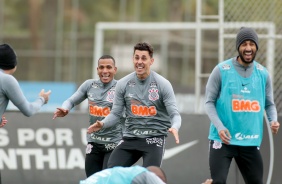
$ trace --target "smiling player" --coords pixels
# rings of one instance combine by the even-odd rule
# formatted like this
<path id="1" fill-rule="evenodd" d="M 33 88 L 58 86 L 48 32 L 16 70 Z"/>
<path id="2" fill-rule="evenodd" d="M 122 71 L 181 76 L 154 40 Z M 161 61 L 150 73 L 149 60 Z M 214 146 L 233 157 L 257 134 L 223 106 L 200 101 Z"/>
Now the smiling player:
<path id="1" fill-rule="evenodd" d="M 116 89 L 116 95 L 111 113 L 103 121 L 98 121 L 88 128 L 88 133 L 94 132 L 102 128 L 107 128 L 114 125 L 121 115 L 124 108 L 126 109 L 125 115 L 126 117 L 123 139 L 115 149 L 110 157 L 107 167 L 122 166 L 127 167 L 132 165 L 142 157 L 143 159 L 143 167 L 152 166 L 160 166 L 163 158 L 166 137 L 168 132 L 172 133 L 177 144 L 179 143 L 178 131 L 181 125 L 181 117 L 177 109 L 175 96 L 172 86 L 168 80 L 151 70 L 151 66 L 154 62 L 153 53 L 153 48 L 147 43 L 138 43 L 134 46 L 133 63 L 135 71 L 119 80 Z"/>

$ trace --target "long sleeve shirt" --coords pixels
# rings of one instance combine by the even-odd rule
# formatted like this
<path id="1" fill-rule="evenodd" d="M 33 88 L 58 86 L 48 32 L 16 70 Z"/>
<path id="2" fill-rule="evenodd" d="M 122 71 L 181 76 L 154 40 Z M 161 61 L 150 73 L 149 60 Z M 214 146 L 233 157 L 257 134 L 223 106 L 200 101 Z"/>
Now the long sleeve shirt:
<path id="1" fill-rule="evenodd" d="M 102 120 L 110 113 L 115 95 L 115 89 L 117 81 L 113 79 L 110 83 L 104 83 L 99 80 L 89 79 L 84 82 L 72 96 L 62 103 L 62 108 L 70 110 L 75 106 L 79 104 L 86 99 L 88 100 L 88 105 L 89 121 L 90 125 L 94 123 L 98 120 Z M 115 126 L 108 128 L 104 128 L 98 131 L 91 134 L 87 134 L 87 141 L 102 144 L 112 143 L 116 143 L 120 141 L 122 136 L 122 118 L 118 118 Z"/>
<path id="2" fill-rule="evenodd" d="M 31 116 L 39 111 L 42 105 L 43 106 L 44 104 L 44 99 L 43 97 L 39 97 L 33 102 L 29 102 L 24 95 L 21 89 L 17 80 L 11 75 L 4 73 L 3 70 L 0 70 L 0 114 L 1 118 L 2 116 L 6 110 L 7 106 L 8 106 L 9 100 L 26 116 Z"/>
<path id="3" fill-rule="evenodd" d="M 222 130 L 226 129 L 218 115 L 216 109 L 215 104 L 221 93 L 221 81 L 222 83 L 221 77 L 220 70 L 218 66 L 216 66 L 213 70 L 209 78 L 206 86 L 205 105 L 205 109 L 211 121 L 217 129 L 218 132 Z M 276 121 L 277 121 L 277 112 L 273 97 L 273 91 L 272 82 L 270 76 L 268 75 L 266 82 L 265 95 L 266 93 L 265 109 L 269 122 Z M 232 63 L 235 68 L 235 69 L 239 74 L 241 76 L 244 78 L 250 77 L 254 69 L 254 65 L 252 62 L 249 66 L 245 67 L 239 64 L 236 57 L 232 58 Z"/>
<path id="4" fill-rule="evenodd" d="M 125 119 L 126 117 L 124 135 L 126 137 L 136 137 L 143 138 L 163 135 L 167 136 L 167 130 L 172 127 L 178 130 L 181 125 L 181 117 L 177 108 L 174 92 L 172 86 L 169 81 L 164 78 L 152 70 L 150 74 L 145 80 L 141 80 L 137 77 L 135 72 L 132 73 L 119 80 L 116 87 L 116 94 L 111 112 L 102 122 L 104 123 L 104 127 L 109 127 L 115 124 L 118 118 L 122 115 L 122 111 L 125 109 Z"/>

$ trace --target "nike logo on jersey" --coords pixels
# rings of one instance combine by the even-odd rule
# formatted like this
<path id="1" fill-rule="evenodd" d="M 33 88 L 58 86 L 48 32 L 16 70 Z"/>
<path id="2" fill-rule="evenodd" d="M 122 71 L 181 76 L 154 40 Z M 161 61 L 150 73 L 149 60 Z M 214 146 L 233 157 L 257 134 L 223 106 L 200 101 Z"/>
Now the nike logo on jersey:
<path id="1" fill-rule="evenodd" d="M 242 86 L 245 86 L 249 84 L 250 83 L 243 84 L 242 82 Z"/>
<path id="2" fill-rule="evenodd" d="M 163 159 L 165 159 L 163 160 L 168 159 L 174 156 L 187 149 L 190 147 L 191 147 L 199 142 L 198 140 L 194 140 L 194 141 L 189 142 L 185 144 L 181 145 L 168 149 L 165 150 L 165 153 Z"/>

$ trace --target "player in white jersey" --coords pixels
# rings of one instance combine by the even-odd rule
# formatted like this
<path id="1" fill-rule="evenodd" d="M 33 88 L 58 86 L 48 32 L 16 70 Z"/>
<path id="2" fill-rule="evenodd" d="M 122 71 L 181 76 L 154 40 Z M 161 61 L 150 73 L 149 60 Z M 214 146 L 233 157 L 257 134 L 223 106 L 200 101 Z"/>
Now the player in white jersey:
<path id="1" fill-rule="evenodd" d="M 102 120 L 109 114 L 112 107 L 113 101 L 115 94 L 115 87 L 117 82 L 114 78 L 115 73 L 116 75 L 117 68 L 115 65 L 115 61 L 113 57 L 109 55 L 105 55 L 99 58 L 98 63 L 97 71 L 100 79 L 90 79 L 85 81 L 72 96 L 63 103 L 61 108 L 57 108 L 54 114 L 53 120 L 57 117 L 63 117 L 68 114 L 71 109 L 75 106 L 79 104 L 86 99 L 88 99 L 89 121 L 90 125 L 94 123 L 98 120 Z M 91 134 L 87 134 L 87 140 L 88 142 L 86 150 L 85 168 L 86 176 L 88 177 L 97 172 L 107 167 L 108 159 L 112 151 L 116 146 L 122 137 L 122 130 L 121 119 L 117 119 L 117 124 L 113 127 L 102 129 L 99 131 Z"/>
<path id="2" fill-rule="evenodd" d="M 134 46 L 133 63 L 135 71 L 119 80 L 116 89 L 116 94 L 111 113 L 102 121 L 98 121 L 88 128 L 88 134 L 99 130 L 102 128 L 107 128 L 113 126 L 120 117 L 124 108 L 126 109 L 125 114 L 125 128 L 123 134 L 123 139 L 115 149 L 111 155 L 108 163 L 108 167 L 121 166 L 127 167 L 132 165 L 142 157 L 143 159 L 143 167 L 154 166 L 160 166 L 162 161 L 165 145 L 165 138 L 169 132 L 172 133 L 177 144 L 179 143 L 179 138 L 178 131 L 181 125 L 181 117 L 178 111 L 174 92 L 171 83 L 162 76 L 151 70 L 151 66 L 154 62 L 153 53 L 153 49 L 151 45 L 147 43 L 138 43 Z"/>

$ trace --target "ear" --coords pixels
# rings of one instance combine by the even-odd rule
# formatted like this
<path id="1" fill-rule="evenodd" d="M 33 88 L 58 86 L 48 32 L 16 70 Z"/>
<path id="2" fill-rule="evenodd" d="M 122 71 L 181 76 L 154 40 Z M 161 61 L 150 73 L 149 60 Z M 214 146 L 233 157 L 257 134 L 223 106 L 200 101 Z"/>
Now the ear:
<path id="1" fill-rule="evenodd" d="M 154 62 L 154 58 L 149 59 L 151 60 L 150 64 L 151 66 Z"/>

